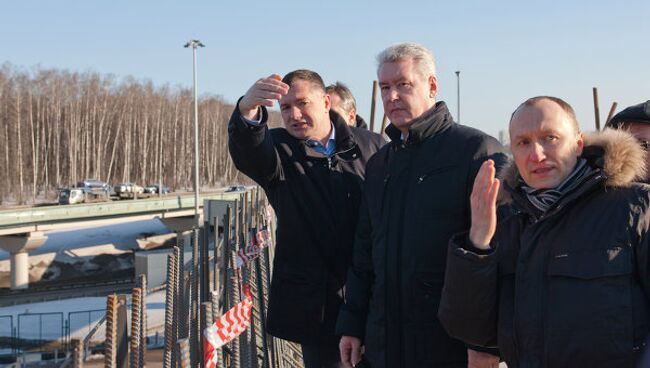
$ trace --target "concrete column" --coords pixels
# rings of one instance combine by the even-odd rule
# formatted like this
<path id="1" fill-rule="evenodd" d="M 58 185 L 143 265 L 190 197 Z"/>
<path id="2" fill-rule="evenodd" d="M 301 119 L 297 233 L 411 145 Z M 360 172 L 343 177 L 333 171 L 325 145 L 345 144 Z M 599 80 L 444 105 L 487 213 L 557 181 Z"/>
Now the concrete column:
<path id="1" fill-rule="evenodd" d="M 10 263 L 11 277 L 11 289 L 24 289 L 28 288 L 29 278 L 29 257 L 27 252 L 19 252 L 15 253 L 11 253 Z"/>
<path id="2" fill-rule="evenodd" d="M 28 288 L 29 280 L 29 259 L 28 252 L 36 249 L 43 245 L 47 238 L 42 232 L 33 232 L 24 234 L 7 236 L 0 236 L 0 247 L 10 253 L 11 259 L 10 258 L 11 286 L 11 290 L 24 289 Z"/>

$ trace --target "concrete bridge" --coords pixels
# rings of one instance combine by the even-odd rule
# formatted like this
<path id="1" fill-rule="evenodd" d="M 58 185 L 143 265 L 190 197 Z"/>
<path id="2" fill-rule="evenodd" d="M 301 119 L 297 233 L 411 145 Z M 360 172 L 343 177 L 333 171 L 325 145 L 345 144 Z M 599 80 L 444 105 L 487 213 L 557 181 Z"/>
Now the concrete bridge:
<path id="1" fill-rule="evenodd" d="M 59 205 L 11 209 L 0 211 L 0 247 L 10 253 L 11 283 L 11 289 L 23 289 L 28 287 L 28 252 L 37 249 L 48 239 L 44 231 L 66 228 L 72 228 L 90 224 L 99 225 L 109 222 L 117 218 L 129 217 L 135 220 L 159 218 L 168 227 L 173 231 L 178 232 L 188 231 L 195 225 L 194 212 L 194 197 L 192 193 L 181 195 L 170 195 L 138 200 L 127 200 L 69 205 Z M 201 193 L 199 199 L 201 209 L 205 200 L 221 200 L 225 203 L 239 199 L 244 192 L 217 192 L 215 193 Z"/>

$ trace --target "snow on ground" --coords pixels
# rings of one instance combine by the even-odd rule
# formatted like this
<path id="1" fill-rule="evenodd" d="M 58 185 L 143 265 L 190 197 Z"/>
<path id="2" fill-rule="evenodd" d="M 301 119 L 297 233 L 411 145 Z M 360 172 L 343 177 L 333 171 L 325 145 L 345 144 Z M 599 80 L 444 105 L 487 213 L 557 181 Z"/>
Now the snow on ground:
<path id="1" fill-rule="evenodd" d="M 100 226 L 90 224 L 85 227 L 49 231 L 45 233 L 48 237 L 43 246 L 31 252 L 29 259 L 29 282 L 66 280 L 84 275 L 91 277 L 100 273 L 106 268 L 115 271 L 133 268 L 133 260 L 130 254 L 132 250 L 138 250 L 155 248 L 162 245 L 175 236 L 160 220 L 156 219 L 134 221 L 127 218 L 118 220 L 112 224 Z M 9 287 L 10 266 L 9 253 L 0 249 L 0 287 Z"/>
<path id="2" fill-rule="evenodd" d="M 106 303 L 107 297 L 84 297 L 46 302 L 0 307 L 0 337 L 11 337 L 11 329 L 8 316 L 13 316 L 13 325 L 21 339 L 48 339 L 55 340 L 60 338 L 63 334 L 65 321 L 69 319 L 70 325 L 70 334 L 71 338 L 83 339 L 105 314 Z M 147 319 L 148 335 L 153 336 L 157 331 L 161 336 L 164 329 L 165 289 L 147 295 Z M 103 341 L 105 337 L 105 331 L 103 327 L 95 333 L 93 341 Z M 129 303 L 127 315 L 130 323 L 131 309 Z M 19 316 L 20 314 L 20 326 L 18 326 Z M 41 316 L 40 313 L 49 313 Z"/>
<path id="3" fill-rule="evenodd" d="M 90 227 L 81 227 L 74 229 L 64 229 L 45 232 L 48 237 L 43 246 L 31 252 L 29 256 L 50 253 L 56 253 L 64 249 L 77 249 L 109 244 L 114 245 L 116 249 L 125 250 L 135 249 L 138 245 L 136 239 L 149 237 L 155 235 L 167 234 L 171 232 L 159 219 L 131 221 L 127 218 L 123 222 L 104 226 L 88 225 Z M 0 249 L 0 260 L 9 259 L 9 253 Z"/>

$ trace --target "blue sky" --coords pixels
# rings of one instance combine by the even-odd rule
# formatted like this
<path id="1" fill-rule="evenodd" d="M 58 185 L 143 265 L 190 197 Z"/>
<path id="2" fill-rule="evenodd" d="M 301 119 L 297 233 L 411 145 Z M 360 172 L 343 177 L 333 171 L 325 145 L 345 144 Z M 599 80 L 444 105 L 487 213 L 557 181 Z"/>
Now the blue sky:
<path id="1" fill-rule="evenodd" d="M 523 100 L 534 95 L 547 94 L 564 98 L 574 106 L 583 129 L 592 130 L 594 126 L 592 87 L 598 87 L 602 120 L 615 100 L 622 107 L 650 100 L 650 1 L 494 1 L 300 1 L 74 1 L 70 0 L 48 1 L 3 1 L 0 10 L 0 63 L 6 62 L 28 69 L 36 65 L 79 71 L 90 71 L 152 80 L 156 85 L 191 86 L 191 52 L 181 46 L 189 39 L 198 37 L 207 47 L 199 51 L 199 92 L 221 95 L 232 103 L 259 77 L 306 67 L 318 71 L 328 83 L 340 80 L 348 84 L 357 97 L 360 113 L 368 120 L 372 81 L 376 76 L 375 55 L 390 44 L 406 41 L 422 43 L 434 52 L 438 61 L 439 99 L 447 102 L 451 111 L 456 115 L 456 69 L 461 71 L 461 122 L 481 129 L 493 135 L 506 128 L 510 113 Z M 378 119 L 383 113 L 379 102 Z"/>

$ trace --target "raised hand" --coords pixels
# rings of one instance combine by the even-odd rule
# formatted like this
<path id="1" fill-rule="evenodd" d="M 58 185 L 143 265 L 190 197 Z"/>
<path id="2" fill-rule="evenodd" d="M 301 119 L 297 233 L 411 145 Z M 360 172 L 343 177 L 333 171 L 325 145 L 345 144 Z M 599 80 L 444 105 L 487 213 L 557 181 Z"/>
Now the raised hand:
<path id="1" fill-rule="evenodd" d="M 497 221 L 496 210 L 496 200 L 500 185 L 499 179 L 495 178 L 496 169 L 492 160 L 486 160 L 479 169 L 474 182 L 472 193 L 470 198 L 471 204 L 471 218 L 470 239 L 475 247 L 482 249 L 488 249 L 491 240 L 496 230 Z"/>
<path id="2" fill-rule="evenodd" d="M 239 111 L 246 119 L 253 120 L 257 118 L 259 106 L 263 106 L 272 107 L 275 100 L 278 100 L 288 93 L 289 86 L 281 81 L 282 77 L 277 74 L 272 74 L 271 76 L 257 80 L 249 89 L 239 103 Z"/>

